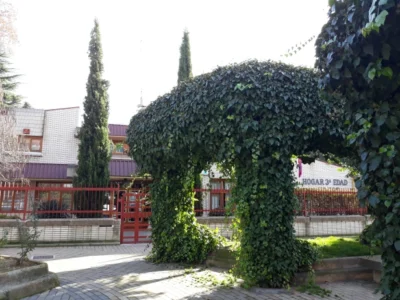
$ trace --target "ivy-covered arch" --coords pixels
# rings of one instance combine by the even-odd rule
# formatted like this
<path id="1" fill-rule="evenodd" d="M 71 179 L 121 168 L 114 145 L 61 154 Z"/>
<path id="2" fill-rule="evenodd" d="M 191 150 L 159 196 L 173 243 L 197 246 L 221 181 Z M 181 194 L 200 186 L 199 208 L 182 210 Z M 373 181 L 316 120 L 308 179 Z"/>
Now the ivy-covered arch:
<path id="1" fill-rule="evenodd" d="M 296 201 L 293 191 L 294 183 L 291 158 L 292 154 L 302 154 L 325 147 L 333 137 L 342 137 L 338 121 L 340 109 L 319 98 L 317 85 L 319 76 L 315 71 L 274 62 L 250 62 L 219 68 L 211 73 L 199 76 L 190 81 L 182 83 L 171 92 L 161 97 L 131 119 L 127 141 L 130 147 L 130 153 L 144 171 L 152 174 L 154 181 L 151 191 L 153 202 L 153 242 L 152 259 L 161 262 L 190 262 L 204 260 L 209 251 L 213 249 L 218 241 L 211 231 L 197 223 L 193 211 L 193 172 L 198 172 L 215 162 L 220 162 L 227 168 L 234 168 L 236 181 L 232 199 L 236 205 L 236 213 L 241 231 L 241 250 L 238 265 L 241 275 L 248 284 L 262 284 L 273 287 L 286 286 L 299 266 L 308 264 L 301 252 L 311 251 L 294 237 L 293 224 Z"/>

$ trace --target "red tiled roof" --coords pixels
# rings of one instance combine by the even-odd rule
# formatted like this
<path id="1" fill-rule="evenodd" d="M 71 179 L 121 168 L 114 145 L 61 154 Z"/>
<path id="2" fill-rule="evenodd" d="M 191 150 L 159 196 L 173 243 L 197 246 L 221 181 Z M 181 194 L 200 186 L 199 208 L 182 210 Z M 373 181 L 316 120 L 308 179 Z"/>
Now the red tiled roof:
<path id="1" fill-rule="evenodd" d="M 109 169 L 111 178 L 112 177 L 128 177 L 137 172 L 138 168 L 136 162 L 132 160 L 111 160 L 109 164 Z"/>
<path id="2" fill-rule="evenodd" d="M 109 135 L 112 136 L 126 136 L 126 131 L 128 128 L 128 126 L 126 125 L 110 124 L 108 125 L 109 131 Z"/>
<path id="3" fill-rule="evenodd" d="M 27 163 L 24 168 L 24 177 L 26 178 L 45 179 L 67 179 L 67 171 L 68 165 L 66 164 L 54 164 L 34 163 Z"/>

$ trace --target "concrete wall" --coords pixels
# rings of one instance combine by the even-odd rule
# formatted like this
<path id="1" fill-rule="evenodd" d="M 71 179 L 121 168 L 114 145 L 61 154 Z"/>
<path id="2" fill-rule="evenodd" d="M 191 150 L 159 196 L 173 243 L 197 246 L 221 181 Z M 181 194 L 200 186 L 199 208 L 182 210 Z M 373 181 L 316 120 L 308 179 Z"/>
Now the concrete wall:
<path id="1" fill-rule="evenodd" d="M 369 216 L 320 216 L 316 217 L 296 217 L 294 225 L 295 235 L 299 237 L 335 236 L 340 236 L 359 235 L 366 226 L 372 223 L 372 218 Z M 233 218 L 231 217 L 198 217 L 197 219 L 199 223 L 204 224 L 213 229 L 217 229 L 222 236 L 229 238 L 232 236 L 232 230 L 231 225 Z"/>
<path id="2" fill-rule="evenodd" d="M 70 242 L 68 243 L 81 242 L 89 243 L 114 242 L 119 243 L 120 239 L 120 220 L 110 219 L 44 219 L 38 221 L 38 228 L 40 232 L 39 242 L 51 243 Z M 299 237 L 335 236 L 359 235 L 365 227 L 373 221 L 370 216 L 323 216 L 321 217 L 296 217 L 294 225 L 295 235 Z M 232 217 L 198 217 L 197 219 L 200 224 L 204 224 L 212 229 L 218 229 L 219 234 L 227 238 L 232 238 Z M 18 229 L 16 220 L 5 219 L 0 221 L 0 236 L 8 232 L 7 238 L 9 242 L 18 242 Z M 28 226 L 32 223 L 26 221 Z"/>
<path id="3" fill-rule="evenodd" d="M 371 217 L 367 216 L 316 216 L 314 217 L 297 217 L 294 225 L 295 231 L 296 236 L 301 237 L 326 236 L 337 236 L 356 235 L 360 234 L 365 227 L 371 222 L 372 222 Z"/>
<path id="4" fill-rule="evenodd" d="M 110 219 L 44 219 L 42 220 L 38 220 L 38 230 L 40 231 L 39 242 L 53 243 L 66 242 L 118 242 L 120 241 L 120 220 Z M 13 220 L 0 220 L 0 237 L 6 232 L 8 232 L 7 239 L 10 242 L 19 242 L 17 223 L 19 221 Z M 31 222 L 27 220 L 27 225 L 30 226 Z"/>

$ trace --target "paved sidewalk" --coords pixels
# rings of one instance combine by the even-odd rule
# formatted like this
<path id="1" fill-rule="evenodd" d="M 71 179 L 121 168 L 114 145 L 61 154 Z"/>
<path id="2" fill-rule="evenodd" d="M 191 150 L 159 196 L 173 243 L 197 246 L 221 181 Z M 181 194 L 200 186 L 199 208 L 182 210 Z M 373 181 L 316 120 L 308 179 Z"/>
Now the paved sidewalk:
<path id="1" fill-rule="evenodd" d="M 201 271 L 185 269 L 181 266 L 169 264 L 165 265 L 156 265 L 146 262 L 144 258 L 150 249 L 147 245 L 138 244 L 136 245 L 103 246 L 52 247 L 48 248 L 38 248 L 30 255 L 55 255 L 55 259 L 47 260 L 50 271 L 57 273 L 61 282 L 61 286 L 45 293 L 33 296 L 27 299 L 52 299 L 56 300 L 81 299 L 138 299 L 142 300 L 149 299 L 209 299 L 216 300 L 254 299 L 275 300 L 280 299 L 309 300 L 322 298 L 292 291 L 263 289 L 244 290 L 238 287 L 233 288 L 213 287 L 208 284 L 209 278 L 221 277 L 221 273 L 214 270 L 205 270 Z M 358 282 L 347 282 L 322 285 L 333 292 L 331 296 L 323 299 L 365 300 L 380 299 L 379 295 L 373 294 L 376 287 L 374 283 Z M 0 254 L 9 255 L 16 255 L 19 249 L 9 248 L 2 248 Z"/>

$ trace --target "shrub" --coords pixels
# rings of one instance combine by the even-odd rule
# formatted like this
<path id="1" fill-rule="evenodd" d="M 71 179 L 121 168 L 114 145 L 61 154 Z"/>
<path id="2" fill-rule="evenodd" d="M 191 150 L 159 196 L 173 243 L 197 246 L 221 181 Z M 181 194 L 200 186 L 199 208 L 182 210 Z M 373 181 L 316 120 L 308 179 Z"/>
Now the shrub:
<path id="1" fill-rule="evenodd" d="M 15 215 L 0 215 L 0 219 L 19 219 L 21 218 Z"/>
<path id="2" fill-rule="evenodd" d="M 299 271 L 300 270 L 306 270 L 308 271 L 312 269 L 312 265 L 317 261 L 318 257 L 318 251 L 316 247 L 315 247 L 307 241 L 303 240 L 296 239 L 295 242 L 296 246 L 296 250 L 294 254 L 295 260 L 298 266 Z"/>
<path id="3" fill-rule="evenodd" d="M 67 205 L 63 203 L 60 205 L 59 201 L 55 200 L 51 200 L 49 201 L 41 202 L 37 210 L 37 217 L 42 219 L 63 218 L 70 218 L 73 216 L 72 215 L 64 211 L 68 210 L 68 206 Z M 43 211 L 43 213 L 40 212 Z"/>
<path id="4" fill-rule="evenodd" d="M 33 213 L 29 219 L 32 225 L 32 228 L 29 227 L 26 222 L 19 220 L 17 222 L 19 241 L 21 251 L 18 252 L 19 256 L 17 263 L 18 265 L 22 265 L 24 261 L 28 260 L 28 254 L 35 249 L 37 245 L 37 241 L 40 235 L 40 231 L 38 229 L 38 224 L 36 214 L 37 209 L 35 204 L 33 208 Z"/>

